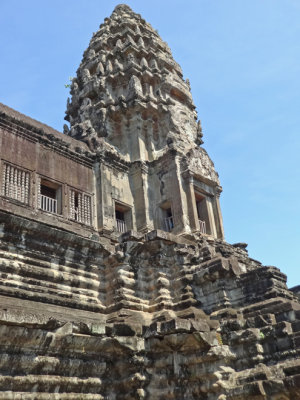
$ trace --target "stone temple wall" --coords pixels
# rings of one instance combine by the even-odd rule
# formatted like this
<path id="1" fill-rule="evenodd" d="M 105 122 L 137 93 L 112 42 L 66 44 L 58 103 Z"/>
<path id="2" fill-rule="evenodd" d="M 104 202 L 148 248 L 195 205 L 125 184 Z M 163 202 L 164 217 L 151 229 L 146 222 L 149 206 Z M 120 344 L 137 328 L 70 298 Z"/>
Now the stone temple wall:
<path id="1" fill-rule="evenodd" d="M 85 144 L 71 138 L 0 103 L 0 166 L 1 170 L 0 177 L 0 209 L 10 213 L 22 216 L 70 231 L 88 237 L 95 233 L 96 222 L 95 217 L 95 210 L 91 210 L 92 219 L 89 224 L 78 223 L 74 218 L 70 218 L 69 208 L 71 190 L 91 196 L 93 208 L 95 204 L 95 183 L 93 165 L 93 161 Z M 41 207 L 40 186 L 44 180 L 60 189 L 60 208 L 54 213 L 45 212 Z"/>
<path id="2" fill-rule="evenodd" d="M 258 262 L 249 258 L 243 244 L 232 246 L 223 242 L 198 237 L 188 240 L 160 231 L 155 231 L 143 237 L 130 232 L 123 236 L 120 244 L 115 247 L 106 242 L 94 241 L 7 213 L 1 213 L 0 358 L 0 399 L 164 399 L 299 399 L 299 355 L 300 305 L 295 295 L 286 288 L 284 275 L 275 267 L 264 267 Z"/>
<path id="3" fill-rule="evenodd" d="M 170 50 L 149 24 L 125 5 L 119 5 L 93 37 L 73 82 L 67 111 L 70 127 L 63 134 L 0 104 L 0 400 L 300 400 L 300 316 L 299 287 L 288 290 L 285 276 L 276 267 L 266 266 L 248 256 L 246 243 L 228 244 L 224 239 L 219 199 L 221 188 L 213 163 L 202 146 L 202 132 L 191 97 L 188 82 L 183 80 L 180 66 L 173 60 Z"/>

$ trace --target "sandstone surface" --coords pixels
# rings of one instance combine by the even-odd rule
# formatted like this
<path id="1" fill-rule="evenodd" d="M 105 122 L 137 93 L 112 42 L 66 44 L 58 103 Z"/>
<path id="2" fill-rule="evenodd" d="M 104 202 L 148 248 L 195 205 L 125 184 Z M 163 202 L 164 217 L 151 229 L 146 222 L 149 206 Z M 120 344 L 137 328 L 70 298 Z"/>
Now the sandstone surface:
<path id="1" fill-rule="evenodd" d="M 125 5 L 119 5 L 94 34 L 73 81 L 66 116 L 71 128 L 65 127 L 64 134 L 0 104 L 0 350 L 0 400 L 131 400 L 136 399 L 163 400 L 295 400 L 300 399 L 300 316 L 299 287 L 288 290 L 285 276 L 277 267 L 265 266 L 248 256 L 246 243 L 229 244 L 225 241 L 219 199 L 221 187 L 214 165 L 202 145 L 202 131 L 193 102 L 188 81 L 183 79 L 181 68 L 173 58 L 170 50 L 149 23 Z"/>

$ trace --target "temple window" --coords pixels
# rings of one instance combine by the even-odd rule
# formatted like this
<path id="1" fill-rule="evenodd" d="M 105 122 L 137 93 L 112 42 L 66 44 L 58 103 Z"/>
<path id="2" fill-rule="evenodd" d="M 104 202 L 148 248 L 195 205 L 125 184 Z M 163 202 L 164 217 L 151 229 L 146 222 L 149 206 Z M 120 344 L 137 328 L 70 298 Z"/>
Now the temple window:
<path id="1" fill-rule="evenodd" d="M 174 227 L 174 221 L 172 212 L 171 203 L 169 202 L 165 202 L 161 207 L 162 213 L 162 217 L 163 225 L 162 229 L 163 229 L 168 232 L 172 231 L 172 230 Z"/>
<path id="2" fill-rule="evenodd" d="M 207 201 L 205 196 L 197 192 L 195 193 L 196 201 L 197 213 L 199 225 L 199 231 L 204 234 L 206 234 L 206 233 L 210 234 L 210 229 L 208 216 Z"/>
<path id="3" fill-rule="evenodd" d="M 4 163 L 3 168 L 3 184 L 2 191 L 3 195 L 9 198 L 16 200 L 25 204 L 29 204 L 30 184 L 30 174 L 29 172 L 6 163 Z"/>
<path id="4" fill-rule="evenodd" d="M 115 202 L 115 227 L 117 232 L 124 233 L 130 229 L 131 223 L 131 210 L 128 206 Z"/>
<path id="5" fill-rule="evenodd" d="M 170 232 L 174 227 L 173 217 L 171 208 L 169 208 L 165 210 L 165 226 L 167 231 Z"/>
<path id="6" fill-rule="evenodd" d="M 92 225 L 91 199 L 91 196 L 81 192 L 71 189 L 70 188 L 69 197 L 69 213 L 70 219 L 87 225 Z"/>
<path id="7" fill-rule="evenodd" d="M 39 208 L 44 211 L 56 214 L 61 214 L 62 207 L 61 206 L 61 185 L 51 181 L 42 178 L 40 181 L 38 199 L 39 197 Z"/>

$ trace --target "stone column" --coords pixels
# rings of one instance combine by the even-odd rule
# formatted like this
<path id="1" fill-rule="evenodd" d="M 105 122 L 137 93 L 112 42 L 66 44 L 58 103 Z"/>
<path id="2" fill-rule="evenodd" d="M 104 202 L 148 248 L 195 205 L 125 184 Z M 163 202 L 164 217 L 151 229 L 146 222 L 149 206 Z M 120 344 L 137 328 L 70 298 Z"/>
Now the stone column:
<path id="1" fill-rule="evenodd" d="M 217 186 L 216 189 L 215 200 L 216 218 L 217 237 L 221 239 L 224 239 L 224 231 L 223 222 L 220 204 L 220 195 L 222 190 L 220 186 Z"/>
<path id="2" fill-rule="evenodd" d="M 41 207 L 41 178 L 34 170 L 33 180 L 34 184 L 34 188 L 32 192 L 32 198 L 34 203 L 34 207 L 37 209 L 40 209 Z"/>
<path id="3" fill-rule="evenodd" d="M 62 184 L 61 191 L 61 203 L 62 201 L 61 208 L 61 213 L 64 218 L 67 219 L 69 218 L 69 212 L 68 208 L 69 204 L 69 197 L 68 188 L 67 184 Z"/>
<path id="4" fill-rule="evenodd" d="M 130 125 L 127 129 L 127 134 L 130 141 L 129 143 L 130 159 L 132 161 L 144 160 L 145 158 L 146 148 L 145 150 L 145 145 L 142 139 L 143 130 L 142 129 L 143 125 L 143 121 L 141 115 L 138 113 L 132 117 L 130 121 Z"/>
<path id="5" fill-rule="evenodd" d="M 148 160 L 152 161 L 155 153 L 154 139 L 153 134 L 153 125 L 154 123 L 152 118 L 148 118 L 147 122 L 146 123 L 147 135 L 148 153 Z"/>
<path id="6" fill-rule="evenodd" d="M 108 217 L 109 216 L 105 215 L 105 210 L 109 209 L 108 208 L 106 203 L 111 199 L 111 195 L 107 183 L 111 181 L 107 177 L 108 172 L 103 163 L 102 160 L 98 160 L 94 165 L 95 187 L 95 194 L 96 194 L 94 199 L 95 203 L 95 213 L 97 217 L 97 221 L 96 225 L 99 231 L 104 232 L 110 229 L 112 227 L 107 225 Z"/>
<path id="7" fill-rule="evenodd" d="M 135 216 L 136 230 L 139 231 L 146 232 L 153 229 L 153 225 L 154 224 L 150 223 L 149 212 L 148 186 L 148 167 L 142 162 L 136 162 L 133 166 L 130 173 L 130 185 L 132 189 L 132 193 L 134 198 L 134 210 Z"/>
<path id="8" fill-rule="evenodd" d="M 189 231 L 188 224 L 188 215 L 187 204 L 183 202 L 185 192 L 184 191 L 180 168 L 180 164 L 181 158 L 176 154 L 173 155 L 169 154 L 174 161 L 174 169 L 172 170 L 170 161 L 170 165 L 169 186 L 169 195 L 172 202 L 173 208 L 174 229 L 173 228 L 172 233 L 176 234 Z"/>
<path id="9" fill-rule="evenodd" d="M 192 177 L 188 171 L 184 174 L 183 175 L 184 179 L 186 188 L 187 188 L 186 192 L 187 202 L 189 221 L 191 231 L 195 231 L 199 230 L 199 225 L 196 200 L 194 189 L 194 180 L 193 175 Z"/>
<path id="10" fill-rule="evenodd" d="M 214 197 L 210 197 L 206 196 L 205 198 L 207 214 L 208 222 L 209 222 L 210 232 L 206 232 L 208 233 L 212 236 L 216 238 L 217 236 L 216 226 L 215 222 L 214 211 L 214 207 L 213 205 L 214 201 Z"/>

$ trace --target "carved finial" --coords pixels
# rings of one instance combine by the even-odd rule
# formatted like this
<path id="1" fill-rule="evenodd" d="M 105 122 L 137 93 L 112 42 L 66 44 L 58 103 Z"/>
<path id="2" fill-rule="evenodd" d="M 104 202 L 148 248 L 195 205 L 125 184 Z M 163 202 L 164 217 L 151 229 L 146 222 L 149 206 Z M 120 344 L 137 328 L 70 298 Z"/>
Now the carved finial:
<path id="1" fill-rule="evenodd" d="M 69 128 L 67 124 L 64 124 L 63 127 L 63 133 L 67 135 L 69 134 Z"/>
<path id="2" fill-rule="evenodd" d="M 150 84 L 148 88 L 148 94 L 150 98 L 154 99 L 153 88 L 154 87 Z"/>
<path id="3" fill-rule="evenodd" d="M 142 94 L 142 86 L 140 80 L 137 76 L 132 75 L 129 82 L 128 93 L 128 98 L 137 97 L 137 96 Z"/>
<path id="4" fill-rule="evenodd" d="M 106 65 L 106 71 L 109 73 L 113 71 L 113 69 L 112 64 L 110 60 L 109 59 Z"/>
<path id="5" fill-rule="evenodd" d="M 197 125 L 197 135 L 196 142 L 199 146 L 200 145 L 204 143 L 202 139 L 203 135 L 202 130 L 201 122 L 202 121 L 198 120 Z"/>
<path id="6" fill-rule="evenodd" d="M 150 64 L 151 68 L 156 69 L 158 69 L 158 65 L 156 59 L 152 59 L 151 63 Z"/>
<path id="7" fill-rule="evenodd" d="M 127 37 L 127 42 L 133 45 L 137 45 L 136 44 L 132 37 L 130 37 L 132 36 L 128 34 Z"/>
<path id="8" fill-rule="evenodd" d="M 104 68 L 102 63 L 100 61 L 97 67 L 96 72 L 96 73 L 102 75 L 104 74 Z"/>
<path id="9" fill-rule="evenodd" d="M 83 83 L 87 83 L 90 79 L 90 74 L 89 70 L 85 68 L 86 69 L 83 69 L 81 78 L 82 78 Z"/>
<path id="10" fill-rule="evenodd" d="M 123 65 L 117 60 L 119 59 L 115 59 L 114 64 L 114 70 L 117 71 L 121 70 L 122 71 L 123 69 Z"/>
<path id="11" fill-rule="evenodd" d="M 113 12 L 116 13 L 132 12 L 132 10 L 128 5 L 124 4 L 120 4 L 116 6 Z"/>
<path id="12" fill-rule="evenodd" d="M 129 53 L 127 57 L 127 61 L 129 65 L 132 64 L 136 63 L 135 62 L 135 59 L 134 54 L 130 53 Z"/>
<path id="13" fill-rule="evenodd" d="M 186 82 L 186 83 L 189 89 L 190 92 L 191 90 L 191 88 L 190 81 L 187 77 Z"/>
<path id="14" fill-rule="evenodd" d="M 118 48 L 122 48 L 123 46 L 122 42 L 119 38 L 116 43 L 116 47 Z"/>
<path id="15" fill-rule="evenodd" d="M 145 45 L 144 41 L 142 37 L 140 37 L 138 41 L 138 44 L 139 46 L 144 48 L 145 46 Z"/>
<path id="16" fill-rule="evenodd" d="M 71 85 L 71 91 L 70 91 L 72 95 L 76 93 L 78 89 L 78 84 L 76 80 L 74 78 Z"/>
<path id="17" fill-rule="evenodd" d="M 104 51 L 100 51 L 99 56 L 99 60 L 103 63 L 107 62 L 106 61 L 106 53 Z"/>
<path id="18" fill-rule="evenodd" d="M 92 59 L 95 55 L 95 50 L 94 49 L 90 49 L 87 54 L 87 59 Z"/>
<path id="19" fill-rule="evenodd" d="M 148 67 L 148 63 L 146 59 L 144 58 L 146 57 L 142 57 L 140 65 L 142 66 L 140 67 L 147 68 Z"/>

